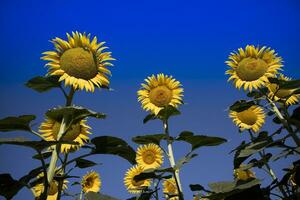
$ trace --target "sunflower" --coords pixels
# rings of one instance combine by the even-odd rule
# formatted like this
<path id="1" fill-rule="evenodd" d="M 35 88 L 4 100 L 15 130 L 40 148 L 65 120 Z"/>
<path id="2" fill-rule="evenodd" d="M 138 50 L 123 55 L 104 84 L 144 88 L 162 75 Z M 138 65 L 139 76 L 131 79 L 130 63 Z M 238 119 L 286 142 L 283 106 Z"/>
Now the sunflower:
<path id="1" fill-rule="evenodd" d="M 253 45 L 247 45 L 245 49 L 239 48 L 238 52 L 230 53 L 229 60 L 225 62 L 230 68 L 230 69 L 226 71 L 226 74 L 230 75 L 228 81 L 233 80 L 235 87 L 239 89 L 242 87 L 247 91 L 248 87 L 251 92 L 253 88 L 257 89 L 265 85 L 268 81 L 268 77 L 274 77 L 282 67 L 282 58 L 277 56 L 274 50 L 269 49 L 271 48 L 264 47 L 260 48 Z"/>
<path id="2" fill-rule="evenodd" d="M 256 132 L 261 128 L 265 121 L 265 115 L 263 110 L 261 107 L 254 105 L 247 109 L 240 112 L 232 111 L 230 111 L 229 115 L 232 119 L 233 121 L 242 131 L 246 129 L 251 129 L 255 132 Z"/>
<path id="3" fill-rule="evenodd" d="M 81 120 L 80 122 L 73 124 L 69 127 L 69 129 L 63 137 L 63 141 L 71 141 L 79 143 L 79 145 L 71 144 L 62 144 L 61 147 L 61 152 L 64 153 L 68 153 L 68 152 L 76 150 L 81 146 L 89 139 L 88 135 L 92 133 L 89 132 L 90 127 L 86 125 L 86 120 Z M 49 141 L 56 141 L 59 131 L 61 124 L 61 123 L 50 118 L 46 118 L 46 119 L 40 126 L 39 130 L 48 142 Z"/>
<path id="4" fill-rule="evenodd" d="M 125 187 L 126 186 L 129 193 L 136 194 L 141 193 L 145 188 L 150 186 L 151 184 L 151 180 L 149 179 L 139 181 L 135 181 L 134 178 L 136 176 L 142 173 L 144 170 L 141 166 L 137 165 L 132 167 L 126 172 L 124 180 Z"/>
<path id="5" fill-rule="evenodd" d="M 147 111 L 151 111 L 153 113 L 157 115 L 158 114 L 160 110 L 169 105 L 173 106 L 174 107 L 178 107 L 179 104 L 182 104 L 183 88 L 179 87 L 181 86 L 180 82 L 176 80 L 171 76 L 166 75 L 162 74 L 158 74 L 157 76 L 153 75 L 144 80 L 147 84 L 143 83 L 141 84 L 142 88 L 137 92 L 138 96 L 138 101 L 142 103 L 142 108 Z"/>
<path id="6" fill-rule="evenodd" d="M 111 71 L 106 68 L 109 66 L 114 66 L 108 61 L 115 60 L 115 59 L 111 57 L 111 52 L 104 52 L 102 51 L 108 47 L 103 46 L 105 42 L 97 43 L 97 36 L 90 40 L 90 34 L 86 35 L 85 33 L 72 32 L 72 36 L 67 33 L 68 40 L 64 40 L 57 37 L 51 41 L 54 45 L 55 49 L 54 51 L 47 51 L 42 53 L 46 56 L 41 57 L 43 60 L 50 61 L 45 65 L 49 67 L 49 71 L 48 74 L 51 75 L 60 76 L 59 81 L 65 80 L 65 86 L 71 86 L 75 89 L 85 90 L 93 92 L 95 87 L 108 87 L 109 83 L 108 75 L 111 75 Z"/>
<path id="7" fill-rule="evenodd" d="M 252 178 L 256 178 L 254 172 L 253 172 L 250 170 L 249 169 L 245 170 L 238 168 L 236 169 L 234 169 L 234 176 L 237 180 L 241 180 L 245 181 Z"/>
<path id="8" fill-rule="evenodd" d="M 152 143 L 149 144 L 140 146 L 137 150 L 136 157 L 136 161 L 144 170 L 151 169 L 156 169 L 160 167 L 162 165 L 163 161 L 163 152 L 161 148 L 157 145 Z"/>
<path id="9" fill-rule="evenodd" d="M 296 104 L 299 100 L 300 94 L 291 94 L 296 90 L 294 89 L 279 89 L 279 87 L 278 85 L 274 83 L 270 83 L 269 85 L 268 83 L 269 95 L 268 93 L 269 98 L 273 99 L 276 101 L 284 100 L 287 105 L 291 105 Z M 280 80 L 289 81 L 292 79 L 281 74 L 280 73 L 278 79 Z"/>
<path id="10" fill-rule="evenodd" d="M 93 171 L 92 171 L 90 172 L 89 172 L 85 175 L 83 177 L 81 182 L 82 190 L 84 193 L 91 192 L 99 192 L 101 185 L 100 175 L 97 173 Z"/>
<path id="11" fill-rule="evenodd" d="M 178 190 L 175 179 L 173 178 L 168 179 L 164 180 L 163 185 L 163 193 L 164 193 L 168 196 L 178 195 Z M 171 200 L 176 200 L 180 199 L 176 196 L 172 197 L 167 199 Z"/>
<path id="12" fill-rule="evenodd" d="M 58 191 L 58 187 L 59 183 L 54 178 L 51 183 L 49 185 L 48 191 L 47 200 L 55 200 L 57 199 Z M 39 183 L 30 189 L 32 190 L 32 191 L 35 198 L 38 200 L 44 191 L 44 185 L 43 183 Z M 62 186 L 62 190 L 66 190 L 67 188 L 67 184 L 68 182 L 65 178 Z M 44 177 L 44 173 L 42 172 L 37 176 L 37 180 L 42 178 Z M 60 174 L 60 170 L 56 169 L 55 170 L 55 175 L 59 175 Z"/>

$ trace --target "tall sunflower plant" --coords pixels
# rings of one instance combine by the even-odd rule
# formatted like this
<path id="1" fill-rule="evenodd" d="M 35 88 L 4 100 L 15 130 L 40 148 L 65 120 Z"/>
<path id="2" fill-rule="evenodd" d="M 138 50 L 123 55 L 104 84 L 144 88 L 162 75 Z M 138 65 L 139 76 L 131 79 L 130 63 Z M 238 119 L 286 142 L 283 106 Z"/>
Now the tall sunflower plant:
<path id="1" fill-rule="evenodd" d="M 199 184 L 191 185 L 191 189 L 197 193 L 199 198 L 232 200 L 237 199 L 258 199 L 262 200 L 273 199 L 288 199 L 295 200 L 300 198 L 300 159 L 299 161 L 300 147 L 299 131 L 300 125 L 300 108 L 299 104 L 300 92 L 300 80 L 293 80 L 282 73 L 283 63 L 282 59 L 272 48 L 248 45 L 244 48 L 240 48 L 236 51 L 230 54 L 229 60 L 225 62 L 230 68 L 225 72 L 229 77 L 228 81 L 232 81 L 234 86 L 239 90 L 243 90 L 246 94 L 246 98 L 235 102 L 229 108 L 229 117 L 238 128 L 238 132 L 241 133 L 242 140 L 241 144 L 231 151 L 234 153 L 233 170 L 234 180 L 218 182 L 209 184 L 210 190 L 205 188 Z M 284 175 L 279 177 L 273 169 L 279 160 L 284 161 L 288 156 L 291 163 L 285 162 Z M 262 180 L 255 176 L 254 169 L 263 170 L 269 178 L 269 185 L 263 185 Z M 263 129 L 268 117 L 273 124 L 275 131 L 270 132 Z"/>

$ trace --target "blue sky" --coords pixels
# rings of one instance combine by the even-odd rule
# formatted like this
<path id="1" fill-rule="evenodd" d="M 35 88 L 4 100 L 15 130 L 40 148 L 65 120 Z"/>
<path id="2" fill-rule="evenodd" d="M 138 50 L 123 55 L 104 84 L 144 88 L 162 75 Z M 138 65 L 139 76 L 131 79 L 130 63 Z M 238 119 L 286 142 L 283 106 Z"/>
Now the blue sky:
<path id="1" fill-rule="evenodd" d="M 5 0 L 0 3 L 1 44 L 0 53 L 1 60 L 0 87 L 1 91 L 0 118 L 10 115 L 37 114 L 37 124 L 43 120 L 43 114 L 47 109 L 64 104 L 63 96 L 55 90 L 45 94 L 39 94 L 24 87 L 23 83 L 34 76 L 46 74 L 45 62 L 40 60 L 41 52 L 53 49 L 49 40 L 55 37 L 65 38 L 65 32 L 78 31 L 90 33 L 100 40 L 104 40 L 117 60 L 112 71 L 111 85 L 113 92 L 96 92 L 92 94 L 81 92 L 76 94 L 74 103 L 108 114 L 107 120 L 103 121 L 89 120 L 94 136 L 109 135 L 125 138 L 134 148 L 138 147 L 130 142 L 132 136 L 143 134 L 159 133 L 163 130 L 160 123 L 154 122 L 143 125 L 142 120 L 146 113 L 141 109 L 136 97 L 136 92 L 144 78 L 152 74 L 161 73 L 172 74 L 177 80 L 181 81 L 185 89 L 184 100 L 186 104 L 181 107 L 182 115 L 171 120 L 171 133 L 175 135 L 184 130 L 190 130 L 196 133 L 224 137 L 228 139 L 228 143 L 218 147 L 205 148 L 198 150 L 199 156 L 182 169 L 182 177 L 187 199 L 191 199 L 192 193 L 188 192 L 188 184 L 197 183 L 205 185 L 209 182 L 232 179 L 232 155 L 227 154 L 247 135 L 239 135 L 236 129 L 227 115 L 226 107 L 245 95 L 226 82 L 227 78 L 224 73 L 227 68 L 224 63 L 231 51 L 249 44 L 270 46 L 283 57 L 285 74 L 300 79 L 299 57 L 300 5 L 298 0 L 276 1 L 240 1 L 236 0 L 222 1 L 142 1 L 76 1 L 11 1 Z M 126 192 L 122 182 L 123 176 L 130 164 L 121 158 L 110 156 L 96 156 L 94 160 L 103 164 L 92 169 L 101 173 L 103 184 L 102 192 L 124 199 L 131 196 Z M 29 157 L 34 153 L 29 150 L 10 146 L 0 146 L 0 173 L 9 172 L 18 178 L 40 164 Z M 180 158 L 187 151 L 188 145 L 180 143 L 175 146 L 176 159 Z M 26 133 L 19 132 L 15 133 L 0 133 L 4 137 L 21 136 L 36 139 Z M 31 193 L 26 190 L 22 190 L 15 199 L 31 199 Z M 274 163 L 276 173 L 281 174 L 280 167 L 286 167 L 288 163 Z M 75 172 L 80 175 L 87 171 L 82 170 Z M 273 131 L 277 127 L 265 126 Z"/>

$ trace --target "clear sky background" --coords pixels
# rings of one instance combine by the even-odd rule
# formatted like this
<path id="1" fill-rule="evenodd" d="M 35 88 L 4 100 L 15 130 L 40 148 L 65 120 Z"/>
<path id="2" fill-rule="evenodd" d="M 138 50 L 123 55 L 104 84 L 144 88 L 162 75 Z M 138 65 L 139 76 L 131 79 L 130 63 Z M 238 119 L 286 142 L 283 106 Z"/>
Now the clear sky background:
<path id="1" fill-rule="evenodd" d="M 210 182 L 225 180 L 232 180 L 232 155 L 228 153 L 244 139 L 248 138 L 246 134 L 240 135 L 228 116 L 227 107 L 245 95 L 226 82 L 227 78 L 224 73 L 227 68 L 224 63 L 231 51 L 248 44 L 272 46 L 284 60 L 284 74 L 300 79 L 300 36 L 300 2 L 296 0 L 262 0 L 242 1 L 238 0 L 218 1 L 214 0 L 208 1 L 191 0 L 187 1 L 156 1 L 129 1 L 88 1 L 68 0 L 60 1 L 2 0 L 0 4 L 0 33 L 1 43 L 0 54 L 1 62 L 0 85 L 0 118 L 13 115 L 34 114 L 38 115 L 36 128 L 43 119 L 43 113 L 48 109 L 65 103 L 63 97 L 57 89 L 48 93 L 40 94 L 24 87 L 24 83 L 32 77 L 46 74 L 45 62 L 40 60 L 42 52 L 53 49 L 49 40 L 55 37 L 66 38 L 65 32 L 77 31 L 90 33 L 102 41 L 106 41 L 116 60 L 112 72 L 111 85 L 113 92 L 97 91 L 93 94 L 82 92 L 75 95 L 74 103 L 109 115 L 105 121 L 91 119 L 87 122 L 92 126 L 93 136 L 110 135 L 123 138 L 136 148 L 131 139 L 134 135 L 161 133 L 163 128 L 159 122 L 151 122 L 143 126 L 142 120 L 147 113 L 143 111 L 137 101 L 136 92 L 144 78 L 150 75 L 160 73 L 171 74 L 184 85 L 184 104 L 180 109 L 183 114 L 169 121 L 171 134 L 176 135 L 185 129 L 200 134 L 224 137 L 228 139 L 228 143 L 217 147 L 202 148 L 196 151 L 200 155 L 184 167 L 181 173 L 184 191 L 188 200 L 192 198 L 188 185 L 197 183 L 205 185 Z M 130 197 L 123 185 L 123 175 L 131 165 L 127 161 L 115 156 L 106 156 L 98 155 L 90 159 L 103 164 L 92 168 L 101 174 L 103 184 L 101 192 L 123 199 Z M 30 159 L 34 152 L 28 149 L 1 145 L 0 150 L 0 173 L 12 173 L 14 178 L 19 178 L 35 167 L 39 166 L 40 162 Z M 179 143 L 175 145 L 175 155 L 178 160 L 189 148 L 187 144 Z M 14 137 L 21 136 L 33 139 L 39 139 L 27 133 L 21 132 L 0 133 L 0 137 Z M 23 188 L 14 199 L 32 199 L 31 191 Z M 282 174 L 280 169 L 289 165 L 287 161 L 271 164 L 280 178 Z M 276 127 L 265 125 L 263 130 L 275 130 Z M 86 174 L 86 170 L 77 170 L 76 175 Z M 267 176 L 257 171 L 257 175 L 262 178 Z"/>

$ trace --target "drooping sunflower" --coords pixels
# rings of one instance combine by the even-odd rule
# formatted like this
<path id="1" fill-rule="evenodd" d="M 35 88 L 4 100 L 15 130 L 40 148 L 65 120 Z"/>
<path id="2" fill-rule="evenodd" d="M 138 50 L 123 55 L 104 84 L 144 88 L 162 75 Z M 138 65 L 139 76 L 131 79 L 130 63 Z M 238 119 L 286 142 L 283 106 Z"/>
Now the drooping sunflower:
<path id="1" fill-rule="evenodd" d="M 268 81 L 268 77 L 274 77 L 282 67 L 282 58 L 277 56 L 277 53 L 269 48 L 265 47 L 260 48 L 253 45 L 246 45 L 245 49 L 239 48 L 238 52 L 230 53 L 229 60 L 225 62 L 230 68 L 230 69 L 226 71 L 226 74 L 230 75 L 228 81 L 233 80 L 235 87 L 239 89 L 242 87 L 246 90 L 249 89 L 251 92 L 253 88 L 257 89 L 265 85 Z"/>
<path id="2" fill-rule="evenodd" d="M 142 108 L 147 111 L 151 111 L 153 113 L 157 115 L 158 114 L 160 110 L 169 105 L 173 106 L 174 107 L 178 107 L 178 105 L 182 104 L 183 88 L 181 88 L 181 83 L 173 78 L 174 77 L 162 74 L 158 74 L 157 76 L 153 75 L 152 76 L 145 79 L 146 84 L 144 83 L 141 84 L 142 88 L 137 92 L 138 96 L 138 101 L 142 103 Z"/>
<path id="3" fill-rule="evenodd" d="M 56 200 L 57 198 L 58 193 L 58 189 L 59 183 L 54 178 L 51 183 L 49 185 L 48 191 L 47 200 Z M 35 198 L 38 200 L 44 191 L 44 183 L 42 182 L 43 183 L 38 183 L 38 184 L 31 188 L 31 192 L 32 191 Z M 64 178 L 62 189 L 63 191 L 67 189 L 67 185 L 68 181 L 65 179 Z M 37 180 L 42 178 L 44 177 L 44 173 L 42 172 L 37 176 Z M 56 169 L 55 170 L 55 174 L 56 176 L 60 174 L 60 170 Z"/>
<path id="4" fill-rule="evenodd" d="M 65 141 L 71 141 L 79 143 L 79 145 L 71 144 L 62 144 L 61 147 L 61 152 L 64 153 L 68 153 L 68 152 L 76 150 L 83 145 L 89 139 L 88 135 L 92 133 L 89 132 L 90 127 L 86 124 L 86 120 L 83 120 L 71 125 L 68 130 L 66 134 L 64 136 L 62 140 Z M 56 141 L 57 139 L 61 124 L 61 123 L 57 121 L 50 118 L 46 118 L 46 119 L 40 126 L 39 130 L 48 142 L 49 141 Z"/>
<path id="5" fill-rule="evenodd" d="M 233 121 L 242 131 L 246 129 L 251 129 L 255 132 L 256 132 L 261 128 L 265 121 L 265 115 L 263 110 L 261 107 L 254 105 L 247 109 L 240 112 L 232 111 L 230 111 L 229 115 L 232 119 Z"/>
<path id="6" fill-rule="evenodd" d="M 163 161 L 163 152 L 161 148 L 157 145 L 153 143 L 149 143 L 151 144 L 143 145 L 139 146 L 137 150 L 136 157 L 136 161 L 144 170 L 151 169 L 156 169 L 160 167 L 162 165 Z"/>
<path id="7" fill-rule="evenodd" d="M 296 90 L 294 89 L 279 89 L 279 87 L 278 85 L 274 83 L 270 83 L 269 85 L 268 83 L 269 95 L 268 93 L 269 98 L 273 99 L 276 101 L 286 101 L 284 102 L 288 105 L 292 105 L 295 104 L 299 101 L 300 95 L 300 94 L 291 94 Z M 278 79 L 281 80 L 288 81 L 292 79 L 288 77 L 287 77 L 280 73 Z"/>
<path id="8" fill-rule="evenodd" d="M 65 86 L 71 86 L 75 89 L 85 90 L 93 92 L 95 87 L 109 87 L 109 81 L 108 76 L 111 76 L 111 72 L 107 67 L 114 65 L 109 62 L 116 59 L 111 57 L 111 52 L 103 52 L 107 47 L 103 46 L 105 42 L 97 43 L 97 37 L 94 37 L 91 41 L 90 34 L 86 35 L 85 33 L 72 32 L 72 36 L 67 33 L 68 40 L 64 40 L 57 37 L 51 41 L 54 45 L 55 49 L 54 51 L 47 51 L 42 54 L 46 55 L 41 58 L 44 60 L 49 61 L 46 65 L 49 69 L 48 75 L 53 75 L 60 76 L 59 81 L 65 81 Z"/>
<path id="9" fill-rule="evenodd" d="M 93 171 L 89 172 L 85 175 L 83 177 L 81 181 L 82 190 L 84 193 L 93 192 L 94 192 L 98 193 L 101 187 L 101 182 L 100 175 L 96 172 Z"/>
<path id="10" fill-rule="evenodd" d="M 246 181 L 247 180 L 252 178 L 256 178 L 254 172 L 253 172 L 249 169 L 244 170 L 240 168 L 236 168 L 238 169 L 234 169 L 234 175 L 235 179 L 240 180 Z"/>
<path id="11" fill-rule="evenodd" d="M 136 176 L 142 173 L 144 170 L 141 166 L 137 165 L 132 167 L 126 172 L 124 179 L 124 183 L 129 193 L 136 194 L 141 193 L 145 188 L 150 186 L 151 184 L 151 180 L 149 179 L 139 181 L 135 181 L 134 178 Z"/>
<path id="12" fill-rule="evenodd" d="M 164 193 L 168 196 L 178 195 L 178 190 L 175 179 L 173 178 L 175 177 L 168 179 L 164 180 L 163 185 L 163 193 Z M 168 199 L 172 200 L 177 200 L 180 198 L 177 196 L 175 196 Z"/>

